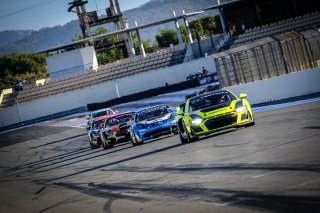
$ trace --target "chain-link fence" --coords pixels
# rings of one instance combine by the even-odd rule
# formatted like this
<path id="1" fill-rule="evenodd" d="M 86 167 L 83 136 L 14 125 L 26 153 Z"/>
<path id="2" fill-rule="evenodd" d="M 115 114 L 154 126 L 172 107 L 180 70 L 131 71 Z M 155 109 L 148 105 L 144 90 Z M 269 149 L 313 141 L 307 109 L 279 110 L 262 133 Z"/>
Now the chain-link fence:
<path id="1" fill-rule="evenodd" d="M 318 33 L 306 36 L 296 33 L 290 33 L 274 39 L 268 38 L 242 46 L 223 52 L 211 55 L 210 57 L 213 58 L 216 64 L 216 68 L 221 77 L 221 82 L 223 86 L 228 86 L 250 82 L 284 74 L 312 68 L 320 65 L 320 34 Z"/>

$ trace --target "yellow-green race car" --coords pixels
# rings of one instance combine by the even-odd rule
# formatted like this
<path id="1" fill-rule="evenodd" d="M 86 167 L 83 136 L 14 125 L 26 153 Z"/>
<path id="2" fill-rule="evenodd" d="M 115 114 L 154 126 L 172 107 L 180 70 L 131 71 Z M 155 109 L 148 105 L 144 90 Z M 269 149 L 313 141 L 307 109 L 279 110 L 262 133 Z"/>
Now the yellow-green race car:
<path id="1" fill-rule="evenodd" d="M 216 91 L 207 92 L 188 99 L 185 106 L 184 110 L 179 110 L 176 114 L 183 116 L 178 120 L 178 125 L 180 137 L 182 143 L 187 143 L 195 141 L 201 136 L 229 128 L 254 125 L 255 121 L 253 115 L 249 102 L 245 99 L 247 95 L 241 93 L 239 98 L 229 90 L 214 90 Z"/>

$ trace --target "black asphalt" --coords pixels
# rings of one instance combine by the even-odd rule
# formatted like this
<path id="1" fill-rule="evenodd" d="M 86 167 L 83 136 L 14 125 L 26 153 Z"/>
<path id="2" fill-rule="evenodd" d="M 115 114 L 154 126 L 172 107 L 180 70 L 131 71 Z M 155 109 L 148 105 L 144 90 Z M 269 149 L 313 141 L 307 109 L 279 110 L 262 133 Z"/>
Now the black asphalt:
<path id="1" fill-rule="evenodd" d="M 98 149 L 90 150 L 85 129 L 69 128 L 38 127 L 43 133 L 35 132 L 33 128 L 22 129 L 0 135 L 7 145 L 0 147 L 0 195 L 0 212 L 129 212 L 295 212 L 320 212 L 320 101 L 310 103 L 259 112 L 255 113 L 256 125 L 207 137 L 197 142 L 182 145 L 177 135 L 156 139 L 134 148 L 130 143 L 120 144 L 109 150 Z M 24 143 L 7 144 L 18 140 Z M 23 135 L 29 136 L 23 139 Z"/>

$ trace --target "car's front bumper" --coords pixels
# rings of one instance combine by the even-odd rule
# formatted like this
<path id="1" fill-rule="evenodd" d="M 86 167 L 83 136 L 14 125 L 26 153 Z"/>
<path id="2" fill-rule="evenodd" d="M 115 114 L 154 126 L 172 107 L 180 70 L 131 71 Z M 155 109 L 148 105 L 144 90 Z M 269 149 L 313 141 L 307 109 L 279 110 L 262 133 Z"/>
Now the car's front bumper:
<path id="1" fill-rule="evenodd" d="M 139 142 L 162 136 L 163 135 L 171 134 L 172 133 L 176 131 L 177 131 L 177 126 L 175 121 L 170 122 L 172 123 L 166 122 L 165 122 L 162 124 L 151 128 L 141 129 L 137 130 L 136 133 L 137 132 L 136 136 L 138 141 Z"/>
<path id="2" fill-rule="evenodd" d="M 212 133 L 229 128 L 239 127 L 247 124 L 251 122 L 252 122 L 250 115 L 248 110 L 246 110 L 242 112 L 233 112 L 214 117 L 210 118 L 207 118 L 204 120 L 199 124 L 190 124 L 189 129 L 188 128 L 189 132 L 192 136 L 197 136 L 206 135 Z"/>

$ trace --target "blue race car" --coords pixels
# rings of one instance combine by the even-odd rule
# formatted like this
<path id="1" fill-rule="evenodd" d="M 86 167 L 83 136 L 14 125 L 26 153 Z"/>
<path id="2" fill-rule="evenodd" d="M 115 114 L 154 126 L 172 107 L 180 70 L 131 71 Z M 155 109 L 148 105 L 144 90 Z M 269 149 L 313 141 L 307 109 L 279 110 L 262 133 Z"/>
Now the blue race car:
<path id="1" fill-rule="evenodd" d="M 154 138 L 164 135 L 169 134 L 173 134 L 171 133 L 177 134 L 178 132 L 177 126 L 175 118 L 176 115 L 171 108 L 166 105 L 158 105 L 136 112 L 133 123 L 129 131 L 130 133 L 131 141 L 134 146 L 141 144 L 145 141 Z"/>

